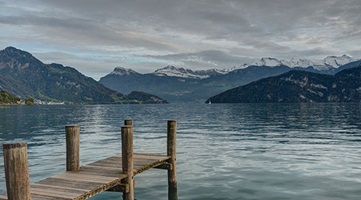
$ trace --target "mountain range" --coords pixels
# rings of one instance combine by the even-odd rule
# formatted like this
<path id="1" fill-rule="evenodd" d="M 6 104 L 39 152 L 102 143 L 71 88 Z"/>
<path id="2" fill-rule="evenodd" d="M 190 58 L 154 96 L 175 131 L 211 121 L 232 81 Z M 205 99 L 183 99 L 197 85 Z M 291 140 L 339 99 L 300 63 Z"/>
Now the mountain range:
<path id="1" fill-rule="evenodd" d="M 292 58 L 289 60 L 278 60 L 280 59 L 266 57 L 254 62 L 250 64 L 245 64 L 240 67 L 244 68 L 250 66 L 268 66 L 272 67 L 277 66 L 281 66 L 281 65 L 290 67 L 291 68 L 306 68 L 311 67 L 319 71 L 325 71 L 335 69 L 352 62 L 357 61 L 351 57 L 345 54 L 341 56 L 328 56 L 326 57 L 322 60 L 318 61 L 314 61 L 307 59 L 298 59 Z"/>
<path id="2" fill-rule="evenodd" d="M 339 56 L 329 56 L 321 61 L 317 62 L 305 59 L 291 59 L 287 61 L 274 58 L 264 58 L 250 64 L 246 64 L 226 70 L 225 69 L 195 70 L 180 68 L 169 66 L 155 70 L 153 73 L 142 74 L 131 69 L 127 69 L 120 67 L 115 68 L 114 71 L 103 77 L 98 82 L 91 78 L 85 76 L 72 67 L 67 67 L 60 64 L 45 64 L 27 52 L 12 47 L 8 47 L 0 52 L 0 91 L 4 90 L 21 98 L 33 97 L 40 100 L 49 101 L 60 101 L 80 103 L 165 103 L 165 99 L 171 102 L 203 102 L 210 97 L 230 89 L 245 85 L 268 77 L 277 76 L 295 70 L 333 76 L 343 70 L 360 66 L 361 61 L 353 59 L 347 55 Z"/>
<path id="3" fill-rule="evenodd" d="M 142 91 L 146 91 L 172 102 L 203 102 L 208 98 L 229 89 L 250 83 L 267 77 L 279 75 L 294 70 L 299 70 L 323 74 L 328 74 L 332 75 L 345 69 L 354 67 L 358 65 L 360 61 L 355 60 L 346 55 L 338 57 L 336 56 L 328 56 L 320 62 L 316 62 L 305 59 L 292 59 L 288 61 L 271 58 L 263 58 L 258 61 L 251 64 L 247 64 L 228 70 L 211 69 L 209 70 L 195 70 L 180 68 L 169 66 L 156 70 L 152 73 L 142 74 L 131 69 L 127 69 L 120 67 L 115 68 L 113 72 L 101 78 L 99 82 L 112 89 L 122 93 L 127 93 L 133 90 Z"/>
<path id="4" fill-rule="evenodd" d="M 209 98 L 206 102 L 219 103 L 284 103 L 307 102 L 361 102 L 361 62 L 359 62 L 359 66 L 343 70 L 334 75 L 322 74 L 304 71 L 295 70 L 276 76 L 262 79 L 243 86 L 238 87 L 231 89 Z"/>
<path id="5" fill-rule="evenodd" d="M 156 96 L 141 92 L 133 92 L 128 95 L 124 95 L 118 92 L 112 90 L 104 86 L 93 79 L 85 76 L 73 68 L 64 66 L 60 64 L 45 64 L 27 52 L 12 47 L 8 47 L 5 49 L 0 51 L 0 91 L 3 90 L 8 92 L 18 97 L 23 98 L 31 97 L 45 101 L 60 101 L 76 103 L 166 103 L 166 101 Z"/>

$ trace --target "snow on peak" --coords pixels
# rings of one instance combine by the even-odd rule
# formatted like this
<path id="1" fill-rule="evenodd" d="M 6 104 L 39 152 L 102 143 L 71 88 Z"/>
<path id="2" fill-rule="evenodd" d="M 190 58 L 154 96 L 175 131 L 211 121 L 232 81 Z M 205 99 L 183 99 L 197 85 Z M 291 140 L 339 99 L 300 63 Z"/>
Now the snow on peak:
<path id="1" fill-rule="evenodd" d="M 213 75 L 225 73 L 224 71 L 215 69 L 203 70 L 196 70 L 194 71 L 190 69 L 179 68 L 172 66 L 168 66 L 163 68 L 155 70 L 154 74 L 158 76 L 169 76 L 176 77 L 187 78 L 204 79 L 209 77 Z"/>
<path id="2" fill-rule="evenodd" d="M 306 68 L 310 66 L 315 66 L 316 64 L 310 60 L 306 59 L 297 59 L 293 58 L 288 61 L 286 60 L 279 60 L 275 58 L 263 58 L 258 61 L 256 61 L 249 65 L 250 64 L 245 64 L 244 63 L 243 68 L 247 66 L 253 65 L 254 66 L 265 66 L 274 67 L 284 65 L 284 66 L 293 67 L 302 67 Z"/>
<path id="3" fill-rule="evenodd" d="M 282 65 L 282 62 L 275 58 L 264 57 L 264 58 L 261 59 L 261 60 L 253 62 L 251 65 L 256 66 L 267 66 L 274 67 Z"/>
<path id="4" fill-rule="evenodd" d="M 297 59 L 293 58 L 288 61 L 286 66 L 293 67 L 301 67 L 306 68 L 311 66 L 315 66 L 316 64 L 316 63 L 310 60 L 306 59 Z"/>
<path id="5" fill-rule="evenodd" d="M 131 69 L 127 69 L 122 67 L 116 67 L 112 73 L 111 71 L 111 74 L 121 76 L 131 75 L 134 74 L 138 74 L 137 72 Z"/>
<path id="6" fill-rule="evenodd" d="M 344 54 L 345 55 L 339 56 L 330 56 L 326 57 L 323 61 L 324 65 L 330 66 L 334 68 L 337 68 L 343 65 L 347 64 L 354 61 L 357 61 L 355 60 L 349 56 Z"/>
<path id="7" fill-rule="evenodd" d="M 347 55 L 343 55 L 341 56 L 329 56 L 324 59 L 321 61 L 313 61 L 306 59 L 297 59 L 293 58 L 289 60 L 279 60 L 275 58 L 265 57 L 261 59 L 250 64 L 246 63 L 239 67 L 235 68 L 236 69 L 245 68 L 249 66 L 263 66 L 274 67 L 283 65 L 286 66 L 293 68 L 298 67 L 306 68 L 308 67 L 312 67 L 318 70 L 328 70 L 333 68 L 337 68 L 343 65 L 347 64 L 356 60 Z"/>

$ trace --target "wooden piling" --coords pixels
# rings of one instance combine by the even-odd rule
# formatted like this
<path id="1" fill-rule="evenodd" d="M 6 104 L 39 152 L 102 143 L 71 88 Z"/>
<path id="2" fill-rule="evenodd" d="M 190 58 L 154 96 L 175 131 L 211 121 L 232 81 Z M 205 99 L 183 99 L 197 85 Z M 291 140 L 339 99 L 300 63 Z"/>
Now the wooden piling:
<path id="1" fill-rule="evenodd" d="M 79 170 L 80 166 L 80 126 L 78 125 L 68 125 L 65 127 L 66 131 L 66 171 L 71 171 L 75 172 Z"/>
<path id="2" fill-rule="evenodd" d="M 5 173 L 7 192 L 7 196 L 8 200 L 31 200 L 30 191 L 30 183 L 28 167 L 27 143 L 23 142 L 21 143 L 3 144 L 4 162 Z"/>
<path id="3" fill-rule="evenodd" d="M 123 182 L 121 183 L 127 184 L 129 188 L 128 192 L 123 192 L 123 200 L 134 200 L 134 181 L 133 174 L 134 176 L 133 169 L 133 127 L 129 125 L 127 125 L 121 127 L 122 148 L 122 168 L 123 174 L 127 174 L 127 178 L 126 178 L 122 180 Z"/>
<path id="4" fill-rule="evenodd" d="M 176 134 L 177 124 L 175 120 L 169 120 L 167 123 L 167 156 L 171 157 L 168 163 L 172 166 L 168 169 L 168 199 L 171 200 L 178 200 L 177 187 L 176 166 Z"/>
<path id="5" fill-rule="evenodd" d="M 133 125 L 133 120 L 131 119 L 127 119 L 125 120 L 124 121 L 124 125 L 134 126 Z"/>

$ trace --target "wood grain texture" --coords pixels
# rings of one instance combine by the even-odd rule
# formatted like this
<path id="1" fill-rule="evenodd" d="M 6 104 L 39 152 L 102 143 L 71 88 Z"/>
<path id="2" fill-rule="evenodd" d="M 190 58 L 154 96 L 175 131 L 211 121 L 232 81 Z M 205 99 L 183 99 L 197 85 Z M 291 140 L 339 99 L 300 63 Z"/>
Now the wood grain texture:
<path id="1" fill-rule="evenodd" d="M 167 156 L 170 156 L 169 163 L 172 167 L 168 169 L 168 199 L 171 200 L 178 200 L 177 187 L 176 165 L 176 134 L 177 124 L 175 120 L 169 120 L 167 123 Z"/>
<path id="2" fill-rule="evenodd" d="M 78 171 L 80 166 L 80 126 L 78 125 L 69 125 L 65 127 L 66 133 L 66 170 L 69 171 Z"/>
<path id="3" fill-rule="evenodd" d="M 50 199 L 54 200 L 71 199 L 86 199 L 99 193 L 116 187 L 121 184 L 121 180 L 125 179 L 128 176 L 122 173 L 122 157 L 118 155 L 119 156 L 112 156 L 80 167 L 79 172 L 66 172 L 45 179 L 35 183 L 30 183 L 30 191 L 32 200 L 46 200 Z M 134 163 L 133 170 L 134 176 L 144 171 L 166 163 L 170 158 L 170 156 L 146 154 L 139 154 L 133 154 Z M 0 200 L 8 200 L 5 195 L 0 196 Z M 130 187 L 125 190 L 129 192 Z"/>
<path id="4" fill-rule="evenodd" d="M 8 200 L 31 200 L 30 193 L 30 183 L 28 166 L 27 143 L 13 143 L 11 144 L 3 144 L 4 160 L 5 177 L 6 181 L 7 195 Z"/>
<path id="5" fill-rule="evenodd" d="M 126 184 L 130 187 L 129 188 L 128 192 L 123 192 L 123 199 L 126 200 L 134 200 L 134 189 L 133 184 L 134 180 L 133 175 L 134 177 L 133 168 L 133 127 L 129 125 L 124 125 L 126 126 L 121 127 L 122 148 L 122 170 L 126 177 L 127 178 L 123 179 L 122 183 Z"/>

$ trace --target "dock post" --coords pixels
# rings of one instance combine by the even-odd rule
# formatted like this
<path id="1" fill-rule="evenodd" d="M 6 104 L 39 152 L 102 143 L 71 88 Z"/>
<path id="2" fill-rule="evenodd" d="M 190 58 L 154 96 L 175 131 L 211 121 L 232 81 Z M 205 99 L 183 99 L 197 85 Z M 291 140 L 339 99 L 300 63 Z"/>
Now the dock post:
<path id="1" fill-rule="evenodd" d="M 66 133 L 66 171 L 71 171 L 75 172 L 79 170 L 80 166 L 80 126 L 78 125 L 67 125 L 66 127 L 65 125 Z"/>
<path id="2" fill-rule="evenodd" d="M 20 142 L 22 143 L 3 144 L 4 163 L 5 173 L 7 192 L 7 196 L 8 200 L 31 200 L 30 189 L 30 181 L 28 167 L 27 142 Z"/>
<path id="3" fill-rule="evenodd" d="M 171 157 L 169 161 L 171 165 L 171 166 L 168 170 L 168 200 L 178 200 L 177 187 L 176 166 L 176 134 L 177 124 L 175 120 L 169 120 L 167 123 L 167 156 Z"/>
<path id="4" fill-rule="evenodd" d="M 127 119 L 125 120 L 124 121 L 124 125 L 134 126 L 133 125 L 133 120 L 131 119 Z"/>
<path id="5" fill-rule="evenodd" d="M 134 180 L 133 175 L 134 177 L 133 168 L 133 127 L 129 125 L 126 125 L 121 127 L 122 148 L 122 168 L 123 174 L 127 174 L 127 178 L 123 179 L 123 183 L 128 185 L 129 187 L 129 191 L 127 192 L 123 192 L 123 200 L 134 200 Z"/>

